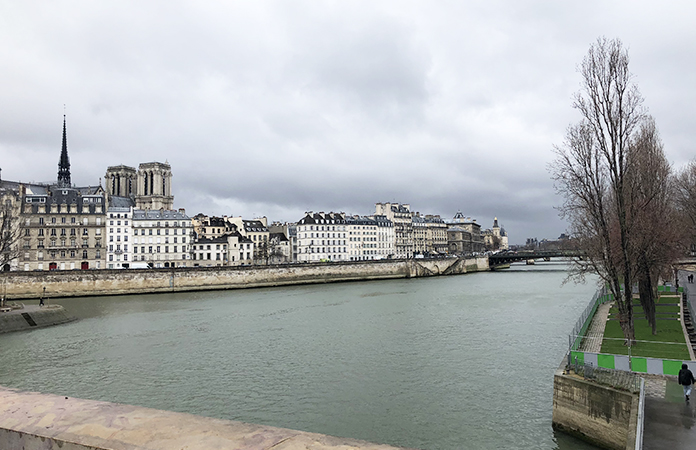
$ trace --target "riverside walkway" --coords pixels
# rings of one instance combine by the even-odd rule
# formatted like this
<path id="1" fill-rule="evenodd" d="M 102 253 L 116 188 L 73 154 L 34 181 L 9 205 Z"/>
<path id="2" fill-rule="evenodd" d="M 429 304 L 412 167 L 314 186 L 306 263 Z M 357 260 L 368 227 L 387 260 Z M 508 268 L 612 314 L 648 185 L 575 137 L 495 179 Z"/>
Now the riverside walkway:
<path id="1" fill-rule="evenodd" d="M 676 377 L 647 376 L 646 382 L 645 419 L 643 449 L 647 450 L 668 449 L 672 450 L 691 449 L 696 448 L 696 389 L 689 404 L 684 401 L 683 388 L 678 383 Z M 689 301 L 696 302 L 696 285 L 687 283 L 687 277 L 691 272 L 679 271 L 679 286 L 693 287 L 689 292 Z"/>

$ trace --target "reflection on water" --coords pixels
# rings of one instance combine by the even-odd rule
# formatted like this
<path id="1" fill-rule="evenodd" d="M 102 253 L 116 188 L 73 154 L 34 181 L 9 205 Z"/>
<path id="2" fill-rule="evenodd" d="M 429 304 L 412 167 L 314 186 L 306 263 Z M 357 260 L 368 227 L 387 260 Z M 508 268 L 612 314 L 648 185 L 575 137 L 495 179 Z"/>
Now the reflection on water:
<path id="1" fill-rule="evenodd" d="M 553 373 L 567 348 L 567 334 L 595 290 L 592 284 L 562 286 L 565 266 L 547 262 L 533 266 L 513 265 L 510 270 L 461 276 L 245 290 L 71 299 L 58 301 L 82 320 L 57 327 L 1 336 L 0 384 L 16 388 L 131 404 L 284 427 L 426 449 L 582 449 L 593 448 L 551 430 Z"/>

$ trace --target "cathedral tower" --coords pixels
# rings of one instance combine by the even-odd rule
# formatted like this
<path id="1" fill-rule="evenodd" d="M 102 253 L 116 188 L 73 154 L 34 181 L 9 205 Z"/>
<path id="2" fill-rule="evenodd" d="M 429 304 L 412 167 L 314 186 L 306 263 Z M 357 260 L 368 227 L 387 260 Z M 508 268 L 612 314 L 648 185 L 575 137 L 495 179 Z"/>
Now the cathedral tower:
<path id="1" fill-rule="evenodd" d="M 151 162 L 149 163 L 141 163 L 138 168 L 137 177 L 136 202 L 136 208 L 141 209 L 162 209 L 169 210 L 173 209 L 173 198 L 171 184 L 172 175 L 169 163 Z"/>

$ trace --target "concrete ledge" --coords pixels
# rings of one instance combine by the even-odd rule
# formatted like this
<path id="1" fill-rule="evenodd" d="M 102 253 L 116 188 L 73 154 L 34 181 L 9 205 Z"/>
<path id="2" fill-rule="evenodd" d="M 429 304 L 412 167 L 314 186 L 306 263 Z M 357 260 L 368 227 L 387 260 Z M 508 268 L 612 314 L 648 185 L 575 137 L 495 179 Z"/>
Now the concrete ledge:
<path id="1" fill-rule="evenodd" d="M 56 325 L 70 322 L 77 319 L 69 315 L 61 305 L 52 305 L 41 308 L 36 305 L 29 305 L 24 308 L 0 313 L 0 334 L 9 332 L 22 331 Z"/>
<path id="2" fill-rule="evenodd" d="M 10 450 L 18 449 L 35 450 L 83 450 L 87 449 L 120 450 L 173 450 L 196 449 L 200 450 L 219 449 L 256 450 L 268 449 L 281 450 L 389 450 L 398 448 L 358 440 L 338 438 L 319 434 L 210 418 L 133 406 L 20 391 L 0 387 L 0 448 Z"/>
<path id="3" fill-rule="evenodd" d="M 554 376 L 553 415 L 552 424 L 555 429 L 574 436 L 601 448 L 619 450 L 634 449 L 639 399 L 638 395 L 587 381 L 573 374 L 564 374 L 563 369 L 559 367 Z"/>

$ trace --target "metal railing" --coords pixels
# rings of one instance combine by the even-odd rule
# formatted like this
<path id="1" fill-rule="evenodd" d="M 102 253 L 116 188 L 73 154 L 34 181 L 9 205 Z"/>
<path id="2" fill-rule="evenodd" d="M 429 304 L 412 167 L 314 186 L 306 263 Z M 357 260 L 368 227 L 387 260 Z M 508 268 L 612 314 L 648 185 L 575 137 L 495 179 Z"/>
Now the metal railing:
<path id="1" fill-rule="evenodd" d="M 596 291 L 592 299 L 579 318 L 570 336 L 569 345 L 571 350 L 577 350 L 598 307 L 601 304 L 611 300 L 611 297 L 608 293 L 606 287 L 604 287 Z M 572 340 L 572 336 L 576 336 L 575 342 Z"/>
<path id="2" fill-rule="evenodd" d="M 641 377 L 640 382 L 640 391 L 639 396 L 638 415 L 636 429 L 635 447 L 633 448 L 636 450 L 641 450 L 643 446 L 644 419 L 645 417 L 644 413 L 645 403 L 645 379 Z"/>
<path id="3" fill-rule="evenodd" d="M 591 364 L 585 364 L 575 361 L 570 363 L 570 370 L 587 380 L 617 389 L 633 393 L 639 393 L 641 389 L 641 385 L 643 378 L 634 373 L 620 370 L 596 367 Z"/>

